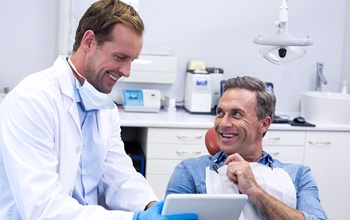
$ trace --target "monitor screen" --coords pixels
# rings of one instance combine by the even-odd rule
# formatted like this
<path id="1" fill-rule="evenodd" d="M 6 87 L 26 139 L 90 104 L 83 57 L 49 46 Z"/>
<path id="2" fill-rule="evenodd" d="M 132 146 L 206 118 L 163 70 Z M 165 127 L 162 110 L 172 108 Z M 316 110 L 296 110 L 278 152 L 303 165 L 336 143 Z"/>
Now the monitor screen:
<path id="1" fill-rule="evenodd" d="M 223 95 L 224 91 L 224 87 L 226 80 L 221 80 L 220 85 L 220 97 Z"/>
<path id="2" fill-rule="evenodd" d="M 274 88 L 273 83 L 269 82 L 265 82 L 266 88 L 272 92 L 273 94 L 274 92 Z"/>

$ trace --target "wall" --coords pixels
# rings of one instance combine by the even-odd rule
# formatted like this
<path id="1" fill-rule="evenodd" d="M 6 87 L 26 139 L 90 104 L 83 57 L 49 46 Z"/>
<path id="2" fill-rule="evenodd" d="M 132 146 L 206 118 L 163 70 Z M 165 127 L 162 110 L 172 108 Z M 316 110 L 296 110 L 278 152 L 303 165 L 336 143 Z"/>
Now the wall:
<path id="1" fill-rule="evenodd" d="M 350 93 L 350 61 L 349 63 L 350 57 L 350 15 L 348 12 L 346 15 L 345 22 L 344 31 L 345 29 L 344 37 L 343 52 L 342 68 L 341 75 L 341 81 L 345 79 L 348 83 L 348 93 Z M 349 12 L 350 10 L 350 5 L 347 1 L 346 6 L 346 11 Z"/>
<path id="2" fill-rule="evenodd" d="M 299 112 L 301 93 L 306 90 L 313 90 L 315 85 L 316 62 L 325 62 L 324 73 L 329 83 L 323 86 L 323 90 L 330 91 L 339 91 L 341 81 L 349 75 L 350 68 L 346 63 L 347 54 L 343 54 L 343 46 L 350 47 L 342 41 L 344 37 L 350 34 L 344 31 L 346 24 L 350 24 L 350 19 L 346 15 L 346 0 L 333 1 L 329 0 L 320 1 L 312 0 L 305 1 L 297 0 L 289 1 L 289 30 L 292 35 L 302 38 L 309 34 L 315 41 L 314 45 L 307 47 L 307 54 L 300 60 L 287 66 L 278 66 L 270 63 L 262 58 L 259 53 L 259 46 L 252 42 L 254 36 L 261 34 L 265 36 L 272 36 L 277 30 L 274 24 L 279 18 L 280 0 L 262 0 L 258 1 L 250 0 L 223 0 L 219 1 L 199 0 L 150 0 L 140 1 L 139 11 L 144 20 L 146 28 L 144 40 L 146 46 L 170 46 L 173 55 L 178 57 L 178 71 L 177 82 L 172 85 L 157 85 L 118 83 L 111 95 L 114 100 L 121 102 L 120 92 L 122 88 L 149 88 L 160 89 L 163 95 L 177 96 L 177 101 L 183 101 L 184 81 L 187 63 L 191 59 L 203 59 L 207 66 L 223 67 L 225 74 L 224 79 L 240 75 L 252 75 L 274 83 L 277 100 L 277 112 Z M 57 1 L 34 0 L 29 2 L 23 1 L 19 8 L 15 8 L 16 3 L 9 1 L 0 10 L 0 14 L 6 18 L 0 20 L 1 27 L 11 30 L 9 34 L 1 34 L 1 42 L 2 56 L 0 68 L 0 88 L 7 86 L 14 87 L 24 76 L 41 69 L 50 66 L 57 56 L 57 20 L 54 16 L 58 14 Z"/>
<path id="3" fill-rule="evenodd" d="M 6 1 L 2 0 L 0 10 L 0 25 L 1 29 L 0 42 L 0 92 L 5 87 L 13 88 L 22 79 L 26 76 L 32 73 L 51 66 L 57 55 L 58 24 L 57 19 L 57 1 L 37 0 L 25 1 L 27 0 L 13 1 Z"/>

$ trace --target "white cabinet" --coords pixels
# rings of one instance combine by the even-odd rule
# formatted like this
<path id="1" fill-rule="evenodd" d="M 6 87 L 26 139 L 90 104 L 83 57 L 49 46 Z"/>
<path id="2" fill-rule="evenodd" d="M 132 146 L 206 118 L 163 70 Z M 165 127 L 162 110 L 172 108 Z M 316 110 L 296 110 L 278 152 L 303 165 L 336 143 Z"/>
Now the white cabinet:
<path id="1" fill-rule="evenodd" d="M 263 139 L 263 149 L 270 154 L 273 158 L 277 159 L 282 162 L 291 163 L 295 163 L 302 164 L 304 157 L 305 135 L 305 131 L 268 131 Z"/>
<path id="2" fill-rule="evenodd" d="M 319 187 L 321 203 L 322 203 L 329 218 L 330 219 L 342 220 L 349 219 L 349 213 L 350 201 L 349 203 L 350 193 L 349 185 L 350 179 L 350 165 L 348 164 L 350 147 L 350 132 L 331 132 L 307 131 L 306 140 L 304 164 L 310 167 Z"/>
<path id="3" fill-rule="evenodd" d="M 169 128 L 148 128 L 147 136 L 146 163 L 146 177 L 153 188 L 156 194 L 160 199 L 164 198 L 167 184 L 172 173 L 176 165 L 181 161 L 187 158 L 190 158 L 208 154 L 204 140 L 207 129 Z"/>

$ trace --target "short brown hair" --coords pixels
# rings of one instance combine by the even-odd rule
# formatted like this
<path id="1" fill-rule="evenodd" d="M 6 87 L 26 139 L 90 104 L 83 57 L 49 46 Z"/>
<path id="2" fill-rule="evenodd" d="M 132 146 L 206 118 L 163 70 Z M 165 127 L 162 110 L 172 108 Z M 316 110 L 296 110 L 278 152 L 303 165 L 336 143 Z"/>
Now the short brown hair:
<path id="1" fill-rule="evenodd" d="M 120 1 L 116 0 L 99 0 L 91 5 L 87 10 L 80 20 L 78 27 L 76 31 L 75 42 L 73 46 L 73 52 L 77 51 L 81 43 L 82 39 L 84 35 L 87 30 L 92 30 L 96 37 L 98 45 L 102 45 L 104 42 L 112 40 L 111 32 L 114 26 L 119 23 L 124 24 L 130 27 L 135 30 L 138 34 L 142 35 L 144 30 L 144 26 L 143 22 L 141 18 L 135 9 L 131 6 Z"/>
<path id="2" fill-rule="evenodd" d="M 224 86 L 224 91 L 234 88 L 238 88 L 245 89 L 251 91 L 255 91 L 256 93 L 257 104 L 256 109 L 258 119 L 260 120 L 266 117 L 266 116 L 270 116 L 272 120 L 274 117 L 275 108 L 276 102 L 276 98 L 274 94 L 266 88 L 266 87 L 265 83 L 260 80 L 260 79 L 248 76 L 239 77 L 238 75 L 238 77 L 227 80 Z"/>

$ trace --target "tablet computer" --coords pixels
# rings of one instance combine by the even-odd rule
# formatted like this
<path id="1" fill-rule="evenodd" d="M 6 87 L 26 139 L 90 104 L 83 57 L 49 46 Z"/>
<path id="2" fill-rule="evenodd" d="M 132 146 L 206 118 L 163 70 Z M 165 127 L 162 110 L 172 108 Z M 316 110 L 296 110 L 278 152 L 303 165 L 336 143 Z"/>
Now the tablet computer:
<path id="1" fill-rule="evenodd" d="M 166 197 L 162 213 L 162 215 L 169 215 L 189 213 L 196 213 L 200 220 L 238 220 L 239 217 L 247 201 L 248 197 L 243 194 L 170 194 Z"/>

